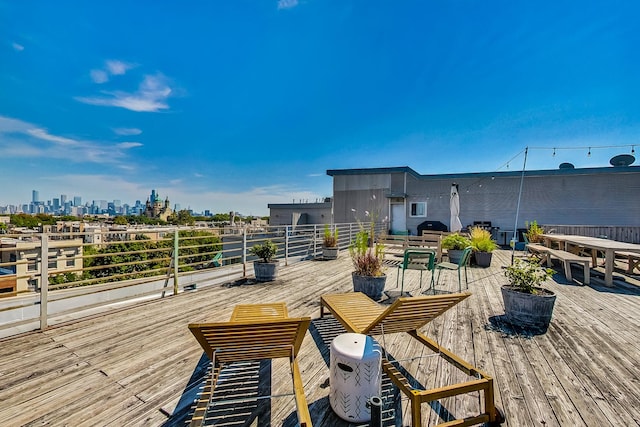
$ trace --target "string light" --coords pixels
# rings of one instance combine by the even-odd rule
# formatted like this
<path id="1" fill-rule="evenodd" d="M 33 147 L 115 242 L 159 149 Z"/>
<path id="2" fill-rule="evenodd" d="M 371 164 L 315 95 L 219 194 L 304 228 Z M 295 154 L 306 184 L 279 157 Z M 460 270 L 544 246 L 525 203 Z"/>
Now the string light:
<path id="1" fill-rule="evenodd" d="M 631 153 L 632 155 L 635 154 L 634 146 L 632 145 Z"/>
<path id="2" fill-rule="evenodd" d="M 589 147 L 588 152 L 588 157 L 591 157 L 591 147 Z"/>
<path id="3" fill-rule="evenodd" d="M 554 146 L 553 151 L 553 152 L 552 156 L 555 157 L 556 155 L 556 149 Z"/>

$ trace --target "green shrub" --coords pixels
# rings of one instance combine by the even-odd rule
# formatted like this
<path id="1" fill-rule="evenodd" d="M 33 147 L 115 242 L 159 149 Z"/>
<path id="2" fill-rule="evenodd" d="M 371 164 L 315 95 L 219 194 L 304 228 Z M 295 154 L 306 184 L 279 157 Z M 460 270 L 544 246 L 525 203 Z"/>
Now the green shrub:
<path id="1" fill-rule="evenodd" d="M 491 252 L 495 250 L 498 246 L 494 240 L 492 239 L 491 234 L 488 230 L 476 226 L 471 229 L 470 233 L 470 237 L 471 245 L 474 251 L 481 252 Z"/>
<path id="2" fill-rule="evenodd" d="M 253 246 L 249 249 L 249 253 L 262 259 L 262 262 L 271 262 L 274 258 L 278 250 L 278 246 L 270 240 L 266 240 L 263 244 L 257 244 Z"/>
<path id="3" fill-rule="evenodd" d="M 537 292 L 535 288 L 540 287 L 542 283 L 551 277 L 553 273 L 552 269 L 541 267 L 539 258 L 531 257 L 528 262 L 526 262 L 520 259 L 515 259 L 513 264 L 506 267 L 505 275 L 509 280 L 511 285 L 519 291 L 526 293 L 536 294 Z"/>
<path id="4" fill-rule="evenodd" d="M 448 235 L 443 238 L 442 243 L 442 248 L 446 249 L 457 250 L 462 250 L 467 247 L 471 246 L 471 241 L 467 238 L 457 233 L 453 233 Z"/>

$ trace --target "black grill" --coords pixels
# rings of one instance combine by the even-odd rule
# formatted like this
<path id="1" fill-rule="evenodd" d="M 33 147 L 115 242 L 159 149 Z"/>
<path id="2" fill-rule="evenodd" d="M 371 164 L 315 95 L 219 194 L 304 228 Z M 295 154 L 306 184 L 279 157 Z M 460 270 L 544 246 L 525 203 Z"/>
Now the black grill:
<path id="1" fill-rule="evenodd" d="M 448 226 L 443 223 L 439 221 L 428 221 L 428 220 L 423 222 L 417 226 L 417 232 L 419 236 L 423 234 L 421 233 L 426 230 L 429 231 L 448 231 Z"/>

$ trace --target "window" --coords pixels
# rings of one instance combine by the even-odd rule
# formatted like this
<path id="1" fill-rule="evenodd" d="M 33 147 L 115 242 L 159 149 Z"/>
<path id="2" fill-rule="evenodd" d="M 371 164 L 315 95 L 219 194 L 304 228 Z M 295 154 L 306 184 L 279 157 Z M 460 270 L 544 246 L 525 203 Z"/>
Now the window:
<path id="1" fill-rule="evenodd" d="M 66 266 L 69 267 L 74 267 L 75 265 L 75 259 L 74 254 L 68 254 L 67 257 L 66 262 Z"/>
<path id="2" fill-rule="evenodd" d="M 413 217 L 426 217 L 426 213 L 427 209 L 426 202 L 412 202 L 410 205 L 410 216 Z"/>
<path id="3" fill-rule="evenodd" d="M 27 271 L 36 271 L 37 269 L 37 262 L 35 258 L 32 258 L 27 260 Z"/>

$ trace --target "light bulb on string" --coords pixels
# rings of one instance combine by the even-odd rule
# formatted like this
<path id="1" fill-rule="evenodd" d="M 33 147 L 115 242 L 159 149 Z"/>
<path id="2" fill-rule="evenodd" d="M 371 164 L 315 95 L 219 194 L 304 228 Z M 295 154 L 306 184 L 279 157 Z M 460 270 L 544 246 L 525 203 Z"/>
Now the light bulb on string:
<path id="1" fill-rule="evenodd" d="M 632 145 L 631 153 L 632 155 L 635 154 L 634 146 Z"/>
<path id="2" fill-rule="evenodd" d="M 553 152 L 552 156 L 555 157 L 556 155 L 556 149 L 554 146 L 553 151 Z"/>
<path id="3" fill-rule="evenodd" d="M 588 154 L 587 153 L 588 157 L 591 157 L 591 147 L 589 147 Z"/>

